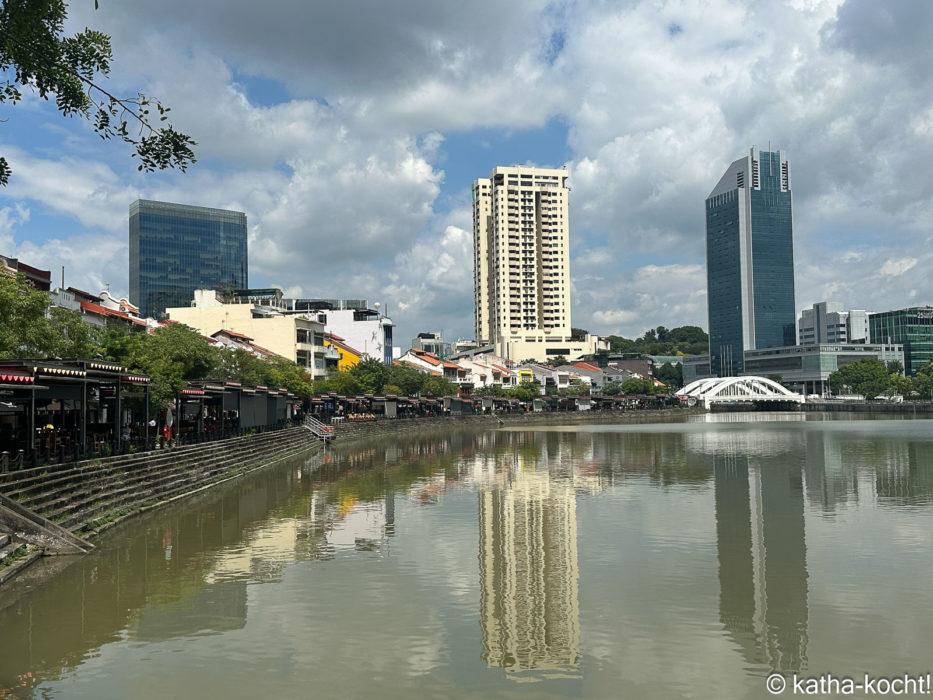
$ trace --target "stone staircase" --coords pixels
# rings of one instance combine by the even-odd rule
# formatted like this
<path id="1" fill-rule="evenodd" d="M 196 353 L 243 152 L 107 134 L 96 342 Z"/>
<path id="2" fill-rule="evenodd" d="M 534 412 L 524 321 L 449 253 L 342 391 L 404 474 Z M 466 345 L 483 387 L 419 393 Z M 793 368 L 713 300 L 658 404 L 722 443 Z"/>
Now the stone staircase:
<path id="1" fill-rule="evenodd" d="M 206 443 L 62 465 L 53 465 L 0 473 L 0 493 L 36 514 L 82 537 L 90 535 L 134 513 L 194 492 L 211 485 L 303 451 L 321 441 L 302 426 Z"/>

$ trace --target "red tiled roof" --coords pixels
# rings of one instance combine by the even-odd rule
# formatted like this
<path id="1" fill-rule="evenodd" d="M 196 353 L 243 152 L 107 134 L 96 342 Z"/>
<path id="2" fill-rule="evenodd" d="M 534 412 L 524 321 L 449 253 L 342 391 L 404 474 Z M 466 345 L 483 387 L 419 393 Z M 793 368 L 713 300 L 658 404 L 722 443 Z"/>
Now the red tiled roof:
<path id="1" fill-rule="evenodd" d="M 101 305 L 86 301 L 80 301 L 81 310 L 91 313 L 103 316 L 112 316 L 141 325 L 146 325 L 145 321 L 140 319 L 134 318 L 127 313 L 105 307 Z"/>
<path id="2" fill-rule="evenodd" d="M 584 362 L 571 363 L 573 364 L 571 366 L 588 371 L 596 372 L 600 372 L 601 370 L 600 368 L 591 364 Z"/>
<path id="3" fill-rule="evenodd" d="M 222 329 L 212 334 L 212 337 L 222 334 L 226 334 L 228 336 L 232 338 L 240 339 L 248 341 L 252 341 L 252 338 L 244 334 L 236 332 L 231 330 L 226 329 Z"/>
<path id="4" fill-rule="evenodd" d="M 415 349 L 411 349 L 410 352 L 420 359 L 421 359 L 435 366 L 439 366 L 443 363 L 440 359 L 426 352 Z"/>
<path id="5" fill-rule="evenodd" d="M 254 343 L 246 343 L 250 348 L 263 354 L 269 356 L 274 356 L 279 357 L 278 353 L 276 353 Z"/>

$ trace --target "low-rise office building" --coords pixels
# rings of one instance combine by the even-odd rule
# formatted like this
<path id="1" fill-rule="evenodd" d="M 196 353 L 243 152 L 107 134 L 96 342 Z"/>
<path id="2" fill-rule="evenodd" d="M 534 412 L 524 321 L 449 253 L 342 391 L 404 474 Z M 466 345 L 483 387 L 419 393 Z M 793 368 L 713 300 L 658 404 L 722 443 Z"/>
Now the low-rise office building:
<path id="1" fill-rule="evenodd" d="M 779 376 L 781 384 L 798 393 L 824 395 L 830 392 L 828 381 L 829 375 L 848 364 L 869 358 L 875 358 L 886 363 L 892 361 L 904 362 L 904 350 L 900 344 L 829 344 L 790 346 L 744 351 L 744 375 L 770 377 Z M 685 371 L 685 385 L 687 380 Z"/>
<path id="2" fill-rule="evenodd" d="M 871 336 L 874 341 L 902 345 L 904 353 L 903 361 L 906 375 L 914 376 L 920 368 L 933 360 L 933 306 L 924 306 L 870 314 L 869 321 Z"/>

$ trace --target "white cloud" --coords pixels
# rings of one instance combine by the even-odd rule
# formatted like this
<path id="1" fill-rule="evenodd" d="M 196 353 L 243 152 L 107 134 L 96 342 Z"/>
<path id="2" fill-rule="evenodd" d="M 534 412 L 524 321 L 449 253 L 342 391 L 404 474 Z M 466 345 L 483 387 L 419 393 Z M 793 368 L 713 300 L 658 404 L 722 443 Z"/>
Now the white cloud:
<path id="1" fill-rule="evenodd" d="M 902 275 L 916 266 L 918 259 L 913 257 L 908 257 L 895 260 L 888 260 L 880 267 L 880 274 L 884 276 L 898 276 Z"/>
<path id="2" fill-rule="evenodd" d="M 199 163 L 187 174 L 137 175 L 124 147 L 101 144 L 81 121 L 64 121 L 32 96 L 18 107 L 44 132 L 32 147 L 19 137 L 3 148 L 15 171 L 6 195 L 34 218 L 0 217 L 2 252 L 23 251 L 53 270 L 65 262 L 80 287 L 104 281 L 126 286 L 126 207 L 138 196 L 243 210 L 249 215 L 251 280 L 301 290 L 305 295 L 370 297 L 394 308 L 402 337 L 433 327 L 469 335 L 472 325 L 471 223 L 462 199 L 469 182 L 446 182 L 440 163 L 444 134 L 481 129 L 519 129 L 555 119 L 567 125 L 571 178 L 573 324 L 596 332 L 635 335 L 655 325 L 706 324 L 703 200 L 728 164 L 753 145 L 786 148 L 793 170 L 798 308 L 830 297 L 851 307 L 896 308 L 909 298 L 929 303 L 933 286 L 919 271 L 929 268 L 929 222 L 933 216 L 933 88 L 929 77 L 928 2 L 878 4 L 867 0 L 796 0 L 786 3 L 654 1 L 433 4 L 402 0 L 387 11 L 383 4 L 212 2 L 109 4 L 97 13 L 81 2 L 70 6 L 73 27 L 95 26 L 114 35 L 113 88 L 124 95 L 141 88 L 171 104 L 174 123 L 197 139 Z M 81 224 L 85 234 L 31 233 L 39 215 Z"/>

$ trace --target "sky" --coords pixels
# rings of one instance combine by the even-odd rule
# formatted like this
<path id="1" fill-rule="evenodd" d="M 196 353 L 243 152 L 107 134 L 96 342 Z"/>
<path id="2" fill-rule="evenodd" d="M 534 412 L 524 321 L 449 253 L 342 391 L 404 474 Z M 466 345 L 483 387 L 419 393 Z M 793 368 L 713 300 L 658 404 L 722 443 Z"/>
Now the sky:
<path id="1" fill-rule="evenodd" d="M 648 327 L 707 326 L 704 201 L 730 163 L 755 147 L 785 150 L 791 164 L 794 217 L 797 310 L 825 300 L 872 312 L 933 303 L 933 41 L 933 4 L 926 0 L 672 0 L 616 1 L 594 0 L 434 2 L 423 0 L 320 2 L 301 0 L 102 1 L 71 0 L 68 30 L 98 29 L 112 36 L 114 58 L 106 89 L 127 97 L 142 91 L 170 106 L 173 126 L 195 139 L 198 162 L 185 172 L 139 173 L 127 145 L 101 140 L 82 119 L 62 117 L 52 105 L 28 93 L 18 106 L 0 105 L 0 150 L 13 168 L 10 184 L 0 190 L 0 253 L 52 272 L 53 280 L 93 292 L 128 293 L 128 206 L 142 198 L 245 211 L 248 221 L 250 286 L 279 286 L 292 296 L 369 299 L 389 312 L 402 345 L 420 331 L 442 331 L 446 339 L 473 338 L 471 182 L 501 164 L 569 168 L 572 324 L 601 335 L 640 336 Z"/>

